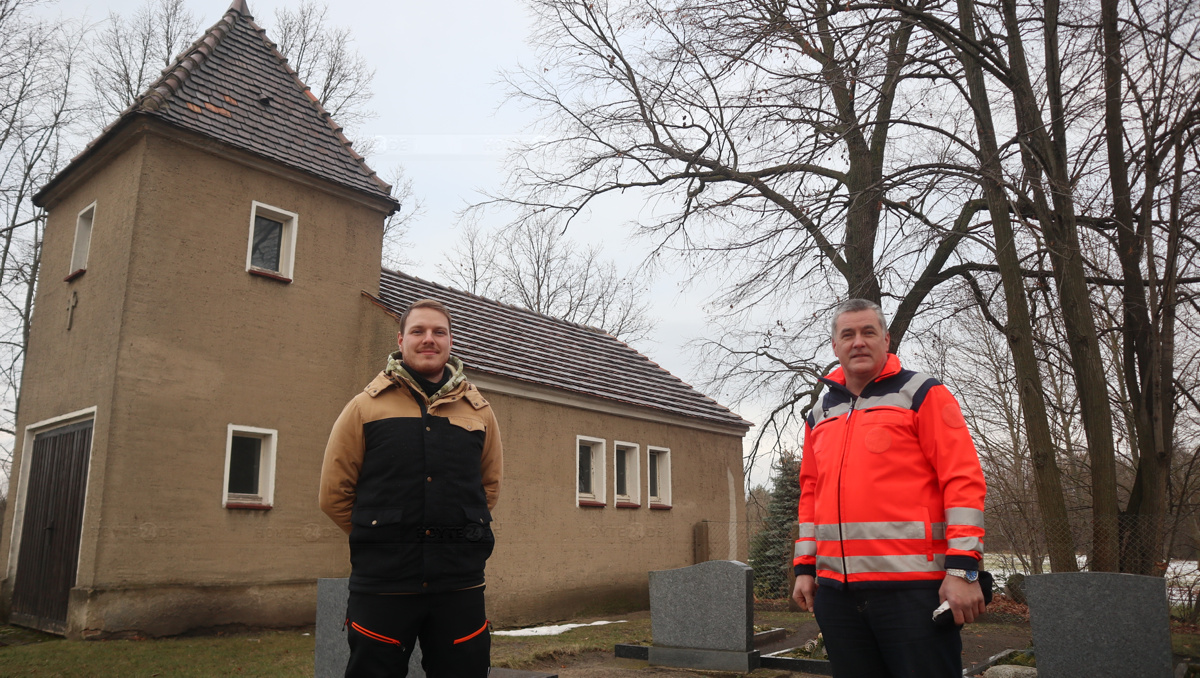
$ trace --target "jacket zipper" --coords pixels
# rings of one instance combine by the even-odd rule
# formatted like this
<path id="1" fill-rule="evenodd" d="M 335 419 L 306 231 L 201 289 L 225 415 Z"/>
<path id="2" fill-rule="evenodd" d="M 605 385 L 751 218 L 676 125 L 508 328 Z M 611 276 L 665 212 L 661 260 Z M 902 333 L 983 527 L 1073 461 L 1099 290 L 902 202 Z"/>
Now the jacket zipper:
<path id="1" fill-rule="evenodd" d="M 837 488 L 838 521 L 840 556 L 842 563 L 842 573 L 844 586 L 849 587 L 849 577 L 848 566 L 845 554 L 845 543 L 843 530 L 844 518 L 842 512 L 842 477 L 852 431 L 851 424 L 859 396 L 852 395 L 850 410 L 847 415 L 846 424 L 846 434 L 843 440 L 843 448 L 839 464 Z"/>

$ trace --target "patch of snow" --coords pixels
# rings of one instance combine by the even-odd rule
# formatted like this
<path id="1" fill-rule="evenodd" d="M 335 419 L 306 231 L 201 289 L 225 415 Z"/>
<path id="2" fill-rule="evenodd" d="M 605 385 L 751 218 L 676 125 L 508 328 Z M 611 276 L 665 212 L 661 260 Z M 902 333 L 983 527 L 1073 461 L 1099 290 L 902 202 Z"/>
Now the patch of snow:
<path id="1" fill-rule="evenodd" d="M 625 623 L 625 620 L 617 621 L 598 621 L 586 624 L 573 623 L 511 630 L 493 631 L 491 635 L 508 636 L 545 636 L 558 635 L 572 629 L 583 627 L 604 625 L 618 623 Z"/>

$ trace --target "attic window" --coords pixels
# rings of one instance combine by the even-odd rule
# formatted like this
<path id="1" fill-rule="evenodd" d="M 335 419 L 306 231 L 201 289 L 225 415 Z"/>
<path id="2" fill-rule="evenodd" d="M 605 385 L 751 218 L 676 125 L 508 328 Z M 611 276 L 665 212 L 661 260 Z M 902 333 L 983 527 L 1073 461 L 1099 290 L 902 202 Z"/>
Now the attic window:
<path id="1" fill-rule="evenodd" d="M 272 95 L 260 89 L 256 97 L 257 101 L 264 106 L 269 106 L 273 103 L 274 99 Z"/>
<path id="2" fill-rule="evenodd" d="M 298 219 L 296 214 L 254 201 L 252 205 L 246 269 L 249 273 L 287 282 L 291 281 L 293 270 L 297 223 Z"/>

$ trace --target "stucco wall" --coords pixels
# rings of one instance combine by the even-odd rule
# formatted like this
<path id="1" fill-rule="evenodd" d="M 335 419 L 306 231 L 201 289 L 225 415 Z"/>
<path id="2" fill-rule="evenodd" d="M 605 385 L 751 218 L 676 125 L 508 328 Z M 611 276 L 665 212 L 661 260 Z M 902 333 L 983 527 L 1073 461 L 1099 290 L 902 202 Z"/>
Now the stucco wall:
<path id="1" fill-rule="evenodd" d="M 344 535 L 327 521 L 316 505 L 317 478 L 328 430 L 346 400 L 379 368 L 390 320 L 360 294 L 377 292 L 383 214 L 373 208 L 151 133 L 52 207 L 45 248 L 45 265 L 22 398 L 21 425 L 99 403 L 77 591 L 72 592 L 69 633 L 126 628 L 161 629 L 160 620 L 191 608 L 202 625 L 249 621 L 231 598 L 220 604 L 220 590 L 278 586 L 280 592 L 263 595 L 254 618 L 264 623 L 305 623 L 315 605 L 307 590 L 317 577 L 341 575 L 347 558 Z M 228 423 L 279 430 L 271 510 L 234 510 L 221 507 Z M 299 214 L 293 283 L 250 275 L 245 268 L 252 204 L 254 200 Z M 88 272 L 70 284 L 58 282 L 68 269 L 76 213 L 98 198 Z M 65 332 L 66 296 L 74 288 L 80 298 L 71 332 Z M 198 595 L 212 600 L 210 615 L 193 602 Z M 171 594 L 198 585 L 206 593 Z"/>
<path id="2" fill-rule="evenodd" d="M 0 556 L 5 615 L 14 583 L 9 576 L 16 565 L 19 551 L 12 548 L 13 524 L 22 517 L 24 497 L 19 482 L 26 469 L 25 434 L 29 425 L 95 406 L 91 469 L 89 473 L 79 560 L 80 579 L 90 582 L 95 560 L 95 550 L 105 478 L 102 470 L 110 448 L 111 422 L 110 410 L 121 331 L 120 321 L 126 289 L 130 241 L 136 213 L 138 189 L 143 170 L 145 143 L 134 143 L 50 209 L 44 234 L 42 259 L 20 395 L 16 437 Z M 78 213 L 94 201 L 95 208 L 86 273 L 68 282 Z M 74 294 L 75 302 L 68 329 L 68 303 Z"/>
<path id="3" fill-rule="evenodd" d="M 329 528 L 313 501 L 326 435 L 346 399 L 360 388 L 367 366 L 353 351 L 362 327 L 362 290 L 376 291 L 382 214 L 158 137 L 149 137 L 118 363 L 111 435 L 125 442 L 121 455 L 110 455 L 103 522 L 114 529 L 100 534 L 94 587 L 162 585 L 198 581 L 216 584 L 242 584 L 307 579 L 337 567 L 343 552 L 340 533 Z M 221 504 L 228 423 L 278 430 L 273 507 L 268 511 L 227 509 Z M 245 272 L 251 205 L 256 200 L 299 215 L 293 281 L 289 284 Z"/>
<path id="4" fill-rule="evenodd" d="M 645 606 L 648 602 L 648 571 L 694 565 L 693 525 L 701 520 L 744 521 L 741 437 L 605 413 L 485 391 L 500 421 L 505 451 L 505 475 L 500 501 L 494 513 L 497 545 L 487 570 L 489 615 L 500 623 L 523 623 L 568 617 L 576 613 Z M 583 508 L 576 506 L 577 435 L 605 439 L 606 507 Z M 636 444 L 639 449 L 641 507 L 615 508 L 614 441 Z M 671 510 L 650 510 L 647 494 L 646 452 L 648 446 L 671 449 Z"/>

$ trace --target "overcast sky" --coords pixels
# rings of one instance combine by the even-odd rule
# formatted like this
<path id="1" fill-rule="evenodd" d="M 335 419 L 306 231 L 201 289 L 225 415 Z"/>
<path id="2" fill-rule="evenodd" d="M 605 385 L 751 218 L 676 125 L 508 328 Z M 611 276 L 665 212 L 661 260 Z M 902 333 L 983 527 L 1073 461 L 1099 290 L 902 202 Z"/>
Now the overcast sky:
<path id="1" fill-rule="evenodd" d="M 426 210 L 409 232 L 408 273 L 441 283 L 436 267 L 458 239 L 457 211 L 481 198 L 481 190 L 497 190 L 505 176 L 504 153 L 509 144 L 526 133 L 534 114 L 514 104 L 504 105 L 505 90 L 499 82 L 501 72 L 535 61 L 527 41 L 532 21 L 520 0 L 462 0 L 452 3 L 405 0 L 361 0 L 328 4 L 330 23 L 352 29 L 358 51 L 375 70 L 373 109 L 378 116 L 363 126 L 361 136 L 375 137 L 376 152 L 368 159 L 373 169 L 386 178 L 397 164 L 403 166 Z M 708 282 L 684 290 L 679 278 L 668 273 L 651 282 L 652 315 L 658 320 L 652 340 L 634 346 L 677 376 L 696 385 L 700 373 L 687 343 L 702 337 L 705 331 L 703 305 L 712 290 Z M 629 239 L 628 220 L 645 207 L 632 195 L 623 203 L 611 203 L 574 224 L 567 236 L 578 241 L 597 244 L 623 268 L 640 262 L 647 243 Z M 111 10 L 129 16 L 144 0 L 56 0 L 42 11 L 68 19 L 104 20 Z M 215 23 L 230 6 L 224 0 L 186 1 L 205 29 Z M 270 0 L 248 0 L 249 9 L 269 33 L 277 6 L 299 4 Z M 754 422 L 758 413 L 749 407 L 738 407 L 739 414 Z M 727 405 L 724 394 L 708 393 Z"/>

